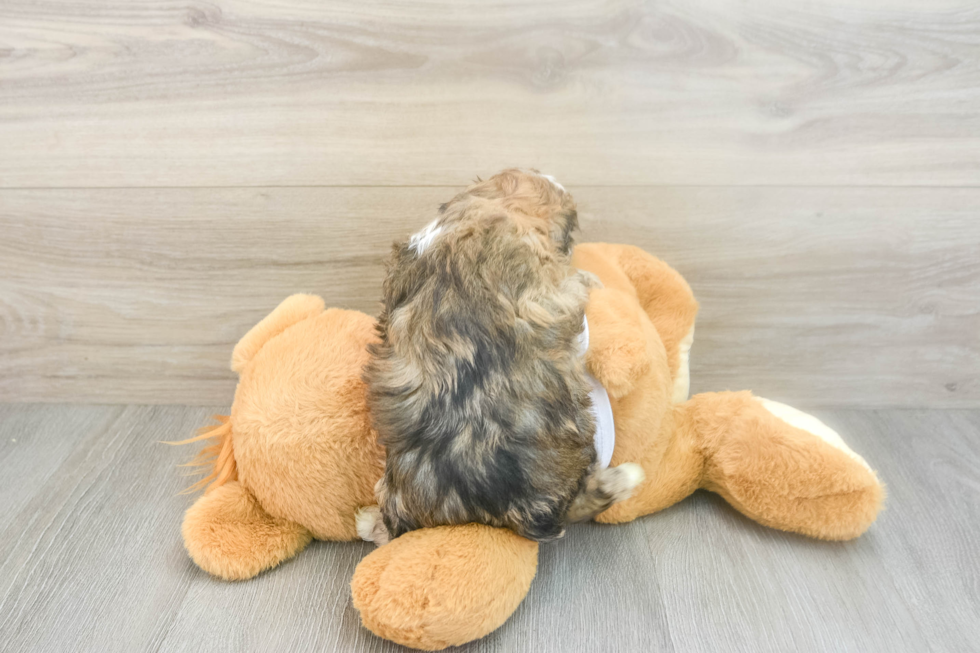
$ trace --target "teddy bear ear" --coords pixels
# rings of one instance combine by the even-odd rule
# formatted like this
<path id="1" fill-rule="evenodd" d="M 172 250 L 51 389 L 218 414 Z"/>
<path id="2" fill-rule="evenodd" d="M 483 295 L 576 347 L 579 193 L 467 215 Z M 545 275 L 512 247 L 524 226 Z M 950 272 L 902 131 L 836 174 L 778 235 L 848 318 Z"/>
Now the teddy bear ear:
<path id="1" fill-rule="evenodd" d="M 296 294 L 289 297 L 279 304 L 274 310 L 251 329 L 246 334 L 236 345 L 232 354 L 231 369 L 239 374 L 257 352 L 270 340 L 292 326 L 306 319 L 324 312 L 325 306 L 323 299 L 317 296 L 309 294 Z"/>

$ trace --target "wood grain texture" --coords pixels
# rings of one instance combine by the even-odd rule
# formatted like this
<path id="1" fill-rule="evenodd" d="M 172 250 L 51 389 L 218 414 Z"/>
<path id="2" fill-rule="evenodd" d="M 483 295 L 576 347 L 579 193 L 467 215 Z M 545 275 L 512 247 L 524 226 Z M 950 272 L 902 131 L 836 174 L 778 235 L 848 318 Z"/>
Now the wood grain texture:
<path id="1" fill-rule="evenodd" d="M 83 189 L 0 191 L 0 396 L 0 400 L 219 404 L 231 401 L 235 380 L 227 365 L 234 343 L 281 300 L 293 292 L 316 292 L 332 305 L 376 312 L 384 255 L 393 239 L 404 237 L 433 218 L 435 207 L 456 191 L 448 188 Z M 980 189 L 870 188 L 637 188 L 571 187 L 579 201 L 584 240 L 634 243 L 669 262 L 686 275 L 702 305 L 692 358 L 693 390 L 752 389 L 764 396 L 801 405 L 908 406 L 980 406 L 980 219 Z"/>
<path id="2" fill-rule="evenodd" d="M 27 187 L 464 184 L 471 176 L 511 165 L 538 165 L 571 184 L 884 185 L 979 185 L 980 179 L 980 8 L 969 0 L 921 2 L 768 1 L 735 5 L 721 0 L 585 0 L 376 3 L 310 0 L 143 1 L 5 0 L 0 9 L 0 186 Z"/>
<path id="3" fill-rule="evenodd" d="M 663 512 L 622 526 L 577 525 L 560 541 L 542 547 L 538 575 L 526 600 L 503 627 L 482 640 L 457 649 L 471 653 L 541 653 L 646 650 L 688 652 L 904 652 L 972 650 L 980 632 L 980 578 L 974 556 L 980 525 L 980 411 L 823 409 L 815 412 L 875 466 L 890 490 L 887 508 L 867 534 L 849 543 L 824 543 L 767 529 L 744 518 L 713 494 L 701 493 Z M 0 504 L 13 503 L 0 527 L 0 650 L 142 651 L 343 651 L 349 653 L 403 651 L 363 629 L 351 604 L 348 583 L 356 563 L 370 550 L 368 544 L 316 543 L 292 561 L 249 582 L 228 583 L 212 579 L 192 565 L 182 547 L 179 532 L 181 514 L 193 499 L 175 495 L 187 482 L 173 466 L 191 454 L 190 447 L 171 448 L 155 442 L 186 435 L 212 411 L 201 407 L 112 407 L 0 405 Z"/>
<path id="4" fill-rule="evenodd" d="M 164 631 L 194 575 L 173 537 L 178 534 L 182 509 L 174 494 L 188 483 L 174 467 L 176 453 L 157 441 L 187 432 L 207 418 L 207 410 L 165 407 L 126 408 L 120 407 L 50 407 L 38 423 L 0 443 L 9 454 L 4 456 L 0 495 L 30 490 L 30 499 L 5 526 L 0 541 L 0 640 L 6 650 L 149 650 Z M 19 487 L 20 469 L 12 464 L 16 456 L 22 467 L 47 466 L 54 469 L 46 479 L 32 479 L 34 484 Z M 62 446 L 61 440 L 74 441 L 70 454 L 55 465 L 50 465 L 47 452 Z M 3 407 L 4 420 L 38 409 L 29 407 Z"/>

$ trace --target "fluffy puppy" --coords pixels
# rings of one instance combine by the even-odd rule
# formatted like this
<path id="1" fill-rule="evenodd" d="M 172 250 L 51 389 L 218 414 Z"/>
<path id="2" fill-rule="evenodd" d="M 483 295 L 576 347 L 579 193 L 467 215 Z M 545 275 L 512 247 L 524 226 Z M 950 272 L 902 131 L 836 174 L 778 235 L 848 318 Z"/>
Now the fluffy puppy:
<path id="1" fill-rule="evenodd" d="M 528 539 L 544 541 L 562 536 L 566 523 L 589 518 L 628 496 L 640 479 L 633 464 L 600 470 L 593 438 L 595 429 L 583 359 L 578 347 L 591 276 L 570 270 L 572 235 L 578 224 L 573 197 L 551 178 L 532 171 L 511 169 L 474 184 L 441 207 L 439 217 L 409 240 L 394 245 L 383 287 L 383 309 L 379 319 L 380 344 L 373 346 L 365 373 L 372 419 L 387 453 L 385 474 L 376 487 L 379 508 L 366 509 L 357 517 L 360 536 L 381 544 L 412 529 L 475 522 L 510 528 Z"/>

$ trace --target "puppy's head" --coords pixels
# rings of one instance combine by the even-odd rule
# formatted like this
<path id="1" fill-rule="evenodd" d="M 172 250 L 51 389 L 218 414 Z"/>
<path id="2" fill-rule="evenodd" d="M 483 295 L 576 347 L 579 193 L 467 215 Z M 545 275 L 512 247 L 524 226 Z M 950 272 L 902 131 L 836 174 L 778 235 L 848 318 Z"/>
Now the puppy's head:
<path id="1" fill-rule="evenodd" d="M 505 209 L 528 234 L 538 236 L 546 247 L 563 255 L 569 255 L 573 244 L 572 233 L 578 226 L 576 205 L 570 193 L 550 175 L 544 175 L 533 169 L 513 169 L 505 170 L 485 180 L 479 180 L 440 209 L 445 213 L 450 212 L 460 204 L 476 200 L 488 201 Z"/>

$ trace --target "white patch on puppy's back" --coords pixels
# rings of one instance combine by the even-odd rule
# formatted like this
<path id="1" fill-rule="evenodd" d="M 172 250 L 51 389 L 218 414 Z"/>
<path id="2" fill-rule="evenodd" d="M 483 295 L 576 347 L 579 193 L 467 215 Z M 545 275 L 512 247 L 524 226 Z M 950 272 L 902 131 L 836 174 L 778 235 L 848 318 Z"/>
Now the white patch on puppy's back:
<path id="1" fill-rule="evenodd" d="M 541 176 L 546 179 L 550 182 L 555 186 L 564 192 L 566 190 L 564 186 L 556 180 L 553 176 L 546 174 L 542 174 Z"/>
<path id="2" fill-rule="evenodd" d="M 422 254 L 434 241 L 438 237 L 442 231 L 442 227 L 438 225 L 438 220 L 434 220 L 420 231 L 411 236 L 409 242 L 409 247 L 414 250 L 417 254 Z"/>

